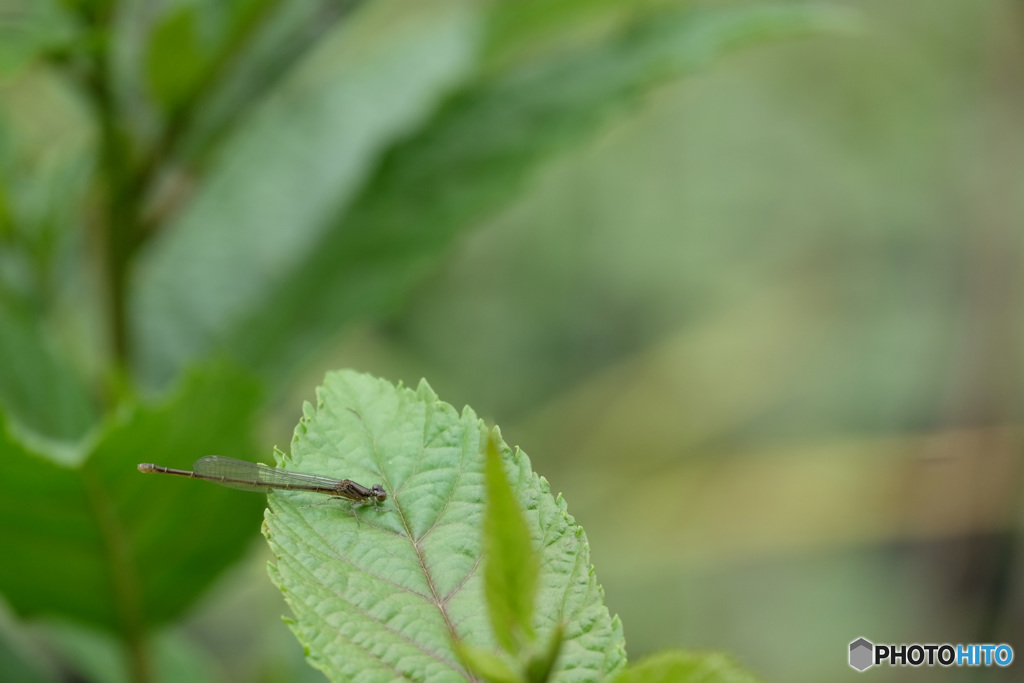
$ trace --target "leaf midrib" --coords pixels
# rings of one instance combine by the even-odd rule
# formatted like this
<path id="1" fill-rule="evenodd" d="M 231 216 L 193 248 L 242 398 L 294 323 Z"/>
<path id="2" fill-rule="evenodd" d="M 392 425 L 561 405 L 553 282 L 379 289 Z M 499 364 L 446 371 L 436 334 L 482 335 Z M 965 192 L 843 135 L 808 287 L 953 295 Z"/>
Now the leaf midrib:
<path id="1" fill-rule="evenodd" d="M 392 486 L 383 466 L 383 462 L 376 438 L 363 419 L 360 412 L 353 410 L 370 442 L 372 457 L 388 490 L 394 492 L 395 509 L 400 518 L 405 534 L 404 538 L 411 544 L 421 571 L 426 581 L 432 597 L 430 601 L 438 610 L 448 630 L 450 639 L 453 643 L 459 640 L 455 626 L 451 619 L 447 609 L 448 602 L 471 578 L 479 566 L 479 556 L 470 571 L 457 584 L 455 588 L 444 597 L 439 595 L 432 575 L 427 566 L 420 543 L 439 525 L 444 512 L 454 496 L 462 477 L 464 458 L 460 461 L 455 481 L 451 491 L 434 522 L 419 538 L 415 538 L 410 524 L 397 495 L 399 489 Z M 470 681 L 476 682 L 481 681 L 474 674 L 459 667 L 454 669 Z M 426 437 L 420 440 L 420 456 L 417 460 L 417 471 L 423 460 L 423 451 L 426 445 Z M 424 416 L 424 432 L 426 425 L 426 420 Z M 358 394 L 353 390 L 352 395 Z"/>
<path id="2" fill-rule="evenodd" d="M 332 587 L 322 584 L 340 600 L 348 604 L 366 618 L 377 623 L 388 632 L 447 667 L 458 673 L 463 673 L 457 665 L 433 651 L 392 628 L 386 623 L 360 608 Z M 311 525 L 306 522 L 305 527 L 313 535 L 322 541 L 324 547 L 330 548 L 331 552 L 321 552 L 330 559 L 343 562 L 350 567 L 375 579 L 383 581 L 403 592 L 411 594 L 422 599 L 427 602 L 431 602 L 430 597 L 388 580 L 358 565 L 332 545 L 329 540 L 320 533 Z M 296 563 L 302 574 L 311 582 L 317 582 L 315 575 L 306 569 L 301 563 Z M 295 531 L 295 527 L 287 523 L 284 519 L 280 519 L 279 524 Z M 352 646 L 366 651 L 364 647 L 353 641 L 346 639 Z M 392 666 L 387 665 L 404 679 L 409 677 Z"/>

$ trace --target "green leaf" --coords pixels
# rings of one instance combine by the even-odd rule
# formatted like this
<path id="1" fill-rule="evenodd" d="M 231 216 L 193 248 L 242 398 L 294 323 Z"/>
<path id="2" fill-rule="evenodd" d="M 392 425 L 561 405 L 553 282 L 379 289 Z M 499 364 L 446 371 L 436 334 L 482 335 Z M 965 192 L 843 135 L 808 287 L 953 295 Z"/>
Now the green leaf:
<path id="1" fill-rule="evenodd" d="M 215 164 L 187 206 L 140 261 L 132 317 L 138 326 L 138 369 L 143 378 L 158 386 L 169 380 L 187 360 L 208 355 L 213 346 L 239 358 L 228 335 L 257 311 L 271 313 L 266 304 L 283 276 L 302 266 L 309 251 L 315 251 L 335 212 L 349 203 L 375 160 L 394 139 L 414 131 L 472 66 L 479 39 L 479 10 L 468 0 L 440 0 L 426 4 L 390 0 L 368 4 L 332 31 L 222 145 Z"/>
<path id="2" fill-rule="evenodd" d="M 300 267 L 292 268 L 273 291 L 232 334 L 226 346 L 248 366 L 279 375 L 337 333 L 339 327 L 354 320 L 391 313 L 461 232 L 512 200 L 521 192 L 525 182 L 547 159 L 586 138 L 635 103 L 651 88 L 705 65 L 710 56 L 744 44 L 735 37 L 771 25 L 775 39 L 784 36 L 782 12 L 777 12 L 770 23 L 763 12 L 751 12 L 748 27 L 738 12 L 725 22 L 719 15 L 662 10 L 646 14 L 595 42 L 484 74 L 455 94 L 415 136 L 392 147 L 353 204 L 338 216 L 336 228 L 324 236 Z M 817 6 L 786 13 L 794 33 L 803 34 L 811 22 L 805 16 L 830 15 Z M 303 330 L 303 334 L 277 335 L 281 326 Z"/>
<path id="3" fill-rule="evenodd" d="M 640 9 L 636 0 L 520 0 L 515 3 L 496 3 L 490 17 L 486 59 L 496 67 L 573 46 L 578 46 L 604 38 Z M 666 4 L 674 0 L 654 0 Z"/>
<path id="4" fill-rule="evenodd" d="M 79 680 L 109 683 L 132 683 L 136 680 L 126 660 L 124 640 L 116 635 L 67 621 L 48 621 L 39 630 L 46 635 L 46 645 L 58 652 L 63 671 L 74 671 Z M 186 637 L 183 629 L 165 629 L 153 634 L 147 642 L 151 660 L 151 668 L 156 674 L 154 683 L 216 683 L 223 680 L 223 675 L 218 676 L 208 651 L 202 650 L 202 644 Z"/>
<path id="5" fill-rule="evenodd" d="M 742 669 L 728 656 L 717 653 L 697 653 L 681 651 L 670 651 L 656 654 L 632 665 L 615 679 L 615 683 L 760 683 L 760 679 Z"/>
<path id="6" fill-rule="evenodd" d="M 480 3 L 448 1 L 412 11 L 406 3 L 373 3 L 335 34 L 223 150 L 221 163 L 174 226 L 140 264 L 137 298 L 133 301 L 140 372 L 153 383 L 165 382 L 183 362 L 218 349 L 268 377 L 279 378 L 354 320 L 390 314 L 461 232 L 517 197 L 526 181 L 547 159 L 589 136 L 655 86 L 707 64 L 710 58 L 749 44 L 753 35 L 776 39 L 839 23 L 840 12 L 820 6 L 791 6 L 759 11 L 700 14 L 675 10 L 612 12 L 605 0 L 594 11 L 619 21 L 592 39 L 543 53 L 542 58 L 509 60 L 505 52 L 520 54 L 525 39 L 489 38 L 503 55 L 498 69 L 487 61 L 489 48 L 480 49 Z M 513 24 L 501 2 L 502 25 Z M 461 85 L 442 107 L 437 101 Z M 538 28 L 513 29 L 532 36 Z"/>
<path id="7" fill-rule="evenodd" d="M 37 324 L 9 307 L 0 309 L 0 357 L 7 360 L 0 363 L 0 406 L 10 420 L 40 436 L 69 441 L 80 438 L 97 418 L 94 407 L 83 385 L 49 342 Z"/>
<path id="8" fill-rule="evenodd" d="M 215 452 L 241 457 L 253 455 L 249 436 L 260 393 L 250 379 L 222 365 L 190 373 L 183 385 L 162 403 L 127 408 L 119 412 L 95 438 L 92 447 L 76 464 L 61 464 L 21 442 L 0 419 L 0 546 L 5 547 L 5 560 L 0 565 L 0 590 L 14 609 L 23 616 L 46 614 L 63 616 L 137 639 L 146 629 L 183 613 L 221 570 L 240 556 L 257 525 L 261 497 L 248 496 L 191 481 L 141 475 L 135 468 L 140 461 L 154 461 L 171 466 L 187 466 L 195 457 Z"/>
<path id="9" fill-rule="evenodd" d="M 681 41 L 676 59 L 690 68 L 702 68 L 730 53 L 774 41 L 831 33 L 856 34 L 861 28 L 859 15 L 849 9 L 832 5 L 809 4 L 757 4 L 713 10 L 698 11 L 681 14 L 674 21 L 686 23 L 685 40 Z M 667 31 L 665 38 L 671 40 L 671 34 L 675 32 L 670 23 L 663 28 Z M 654 26 L 654 34 L 662 29 Z"/>
<path id="10" fill-rule="evenodd" d="M 485 594 L 493 631 L 500 645 L 511 654 L 518 654 L 524 636 L 532 640 L 531 620 L 536 591 L 538 570 L 536 557 L 530 544 L 530 532 L 505 475 L 499 450 L 500 432 L 495 428 L 487 437 L 485 473 L 487 500 L 483 525 L 483 537 Z"/>
<path id="11" fill-rule="evenodd" d="M 564 627 L 558 623 L 542 649 L 534 652 L 529 657 L 525 668 L 527 681 L 531 683 L 544 683 L 550 679 L 557 663 L 564 637 Z"/>
<path id="12" fill-rule="evenodd" d="M 467 674 L 453 646 L 453 638 L 472 648 L 496 651 L 487 614 L 480 531 L 486 505 L 485 474 L 486 427 L 468 407 L 461 414 L 438 398 L 424 381 L 415 392 L 351 370 L 328 374 L 313 407 L 307 404 L 293 441 L 289 469 L 353 479 L 367 486 L 381 482 L 390 495 L 379 511 L 368 505 L 351 511 L 345 502 L 308 508 L 308 494 L 274 493 L 264 529 L 277 561 L 269 570 L 295 615 L 291 627 L 308 652 L 309 662 L 333 680 L 381 681 L 404 677 L 422 681 L 462 680 Z M 564 500 L 552 498 L 547 482 L 532 472 L 526 455 L 500 444 L 501 460 L 519 507 L 525 511 L 532 546 L 539 549 L 539 588 L 531 627 L 545 643 L 560 622 L 566 633 L 554 675 L 561 680 L 600 680 L 626 665 L 620 620 L 610 617 L 589 561 L 589 550 L 584 533 L 567 513 Z"/>
<path id="13" fill-rule="evenodd" d="M 4 623 L 10 621 L 6 614 L 0 617 L 0 669 L 3 673 L 6 680 L 17 681 L 21 683 L 58 683 L 59 679 L 56 673 L 43 660 L 39 652 L 35 651 L 19 642 L 24 638 L 15 638 L 10 623 Z"/>
<path id="14" fill-rule="evenodd" d="M 456 641 L 454 644 L 459 658 L 473 674 L 490 683 L 523 683 L 522 679 L 502 657 L 489 650 L 466 646 Z"/>
<path id="15" fill-rule="evenodd" d="M 74 27 L 68 16 L 51 0 L 6 0 L 0 12 L 0 77 L 6 77 L 18 72 L 47 51 L 69 43 L 74 38 Z"/>
<path id="16" fill-rule="evenodd" d="M 165 110 L 173 110 L 186 100 L 202 78 L 210 57 L 210 52 L 201 39 L 199 21 L 199 6 L 195 4 L 184 4 L 175 8 L 160 20 L 150 37 L 145 60 L 147 81 L 152 95 Z"/>

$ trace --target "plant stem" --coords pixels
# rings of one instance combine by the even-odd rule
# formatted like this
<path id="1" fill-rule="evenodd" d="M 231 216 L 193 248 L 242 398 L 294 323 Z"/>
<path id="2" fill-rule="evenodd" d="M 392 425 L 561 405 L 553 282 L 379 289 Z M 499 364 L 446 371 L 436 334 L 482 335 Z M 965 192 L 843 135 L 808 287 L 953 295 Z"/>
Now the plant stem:
<path id="1" fill-rule="evenodd" d="M 169 113 L 161 134 L 139 165 L 137 181 L 140 190 L 145 190 L 155 181 L 164 162 L 175 156 L 182 139 L 191 126 L 201 104 L 222 81 L 248 42 L 252 40 L 280 3 L 280 0 L 256 0 L 233 28 L 208 65 L 205 73 L 186 101 Z"/>
<path id="2" fill-rule="evenodd" d="M 93 108 L 98 130 L 97 189 L 101 208 L 95 219 L 107 305 L 113 374 L 118 384 L 126 380 L 131 343 L 127 321 L 127 275 L 132 256 L 139 246 L 138 229 L 141 202 L 132 182 L 131 150 L 128 136 L 121 126 L 110 65 L 110 30 L 114 7 L 112 2 L 98 2 L 91 6 L 83 4 L 78 12 L 83 29 L 92 38 L 91 48 L 81 66 L 80 80 Z M 139 594 L 140 590 L 123 534 L 105 495 L 90 475 L 85 480 L 92 490 L 91 500 L 111 558 L 113 591 L 132 679 L 138 683 L 152 683 L 153 679 Z"/>
<path id="3" fill-rule="evenodd" d="M 140 195 L 133 186 L 131 152 L 128 136 L 121 125 L 110 66 L 110 13 L 83 14 L 81 20 L 92 37 L 92 46 L 78 76 L 93 110 L 97 125 L 98 151 L 96 186 L 99 208 L 94 220 L 94 228 L 106 301 L 112 374 L 117 382 L 124 382 L 131 353 L 131 342 L 127 316 L 127 278 L 130 262 L 139 244 Z"/>
<path id="4" fill-rule="evenodd" d="M 127 175 L 125 145 L 117 127 L 112 97 L 107 83 L 99 80 L 100 87 L 96 90 L 96 103 L 100 126 L 100 167 L 104 182 L 104 214 L 99 227 L 102 246 L 112 352 L 115 367 L 122 370 L 127 366 L 130 350 L 126 308 L 126 283 L 128 267 L 134 248 L 134 235 L 138 210 L 137 202 L 127 192 Z"/>

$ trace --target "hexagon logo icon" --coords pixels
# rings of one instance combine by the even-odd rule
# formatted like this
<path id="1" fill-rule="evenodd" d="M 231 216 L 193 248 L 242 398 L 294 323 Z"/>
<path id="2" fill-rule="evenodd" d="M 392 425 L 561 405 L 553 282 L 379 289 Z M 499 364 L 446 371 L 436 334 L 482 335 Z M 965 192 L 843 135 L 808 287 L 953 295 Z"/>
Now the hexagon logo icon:
<path id="1" fill-rule="evenodd" d="M 851 642 L 849 646 L 849 665 L 853 668 L 862 672 L 873 665 L 873 644 L 862 637 L 856 640 Z"/>

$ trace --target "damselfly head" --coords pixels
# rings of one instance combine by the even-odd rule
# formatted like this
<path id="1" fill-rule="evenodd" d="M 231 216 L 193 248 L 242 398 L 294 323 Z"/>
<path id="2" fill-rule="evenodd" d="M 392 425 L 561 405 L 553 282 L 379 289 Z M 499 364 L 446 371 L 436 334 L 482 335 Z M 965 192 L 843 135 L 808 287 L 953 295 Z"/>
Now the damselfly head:
<path id="1" fill-rule="evenodd" d="M 378 484 L 374 484 L 371 489 L 372 497 L 378 502 L 384 502 L 387 498 L 387 494 L 382 485 Z"/>

